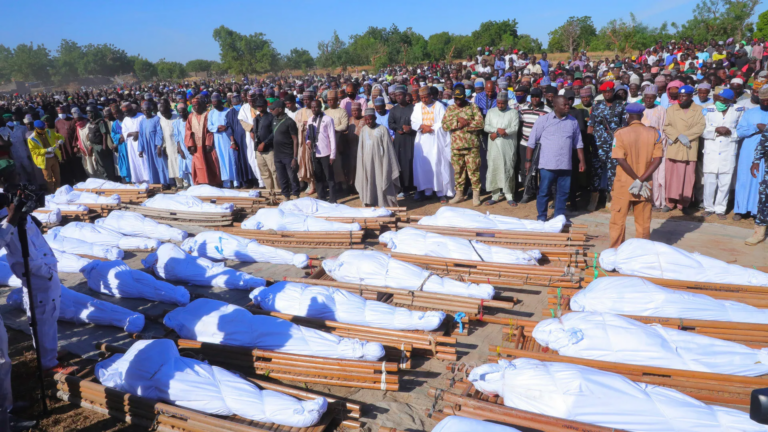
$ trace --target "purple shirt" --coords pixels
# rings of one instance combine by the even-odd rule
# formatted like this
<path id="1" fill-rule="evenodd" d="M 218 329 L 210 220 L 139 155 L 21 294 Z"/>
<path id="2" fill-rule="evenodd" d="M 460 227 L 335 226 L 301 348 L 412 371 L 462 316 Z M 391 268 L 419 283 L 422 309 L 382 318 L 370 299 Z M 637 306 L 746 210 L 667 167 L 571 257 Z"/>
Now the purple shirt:
<path id="1" fill-rule="evenodd" d="M 577 120 L 573 116 L 567 115 L 560 120 L 553 111 L 538 118 L 534 124 L 527 143 L 528 147 L 534 148 L 537 142 L 541 143 L 539 162 L 539 169 L 556 170 L 572 170 L 572 149 L 583 148 L 580 130 Z"/>
<path id="2" fill-rule="evenodd" d="M 352 114 L 351 112 L 353 100 L 352 102 L 348 97 L 341 100 L 338 107 L 345 109 L 348 115 L 348 117 L 352 118 Z M 358 102 L 361 104 L 361 111 L 363 114 L 367 106 L 367 101 L 365 96 L 357 95 L 354 102 Z"/>

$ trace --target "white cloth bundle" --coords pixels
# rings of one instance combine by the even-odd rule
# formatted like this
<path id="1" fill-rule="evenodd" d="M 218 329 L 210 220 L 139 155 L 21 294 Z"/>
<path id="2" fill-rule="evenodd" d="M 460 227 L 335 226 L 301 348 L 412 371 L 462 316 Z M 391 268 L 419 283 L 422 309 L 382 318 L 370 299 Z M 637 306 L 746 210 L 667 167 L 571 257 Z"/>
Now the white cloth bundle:
<path id="1" fill-rule="evenodd" d="M 610 313 L 627 315 L 738 322 L 768 324 L 768 310 L 733 301 L 717 300 L 706 295 L 675 290 L 663 287 L 643 279 L 634 277 L 602 277 L 590 283 L 587 288 L 579 291 L 570 301 L 570 308 L 575 311 Z"/>
<path id="2" fill-rule="evenodd" d="M 127 353 L 115 355 L 97 364 L 95 373 L 101 383 L 110 388 L 214 415 L 225 416 L 235 415 L 259 422 L 279 424 L 292 427 L 308 427 L 318 422 L 327 409 L 327 400 L 321 397 L 310 401 L 302 401 L 282 393 L 260 389 L 251 383 L 224 369 L 196 360 L 180 356 L 174 343 L 166 338 L 148 341 L 139 341 L 133 344 Z"/>
<path id="3" fill-rule="evenodd" d="M 172 241 L 181 242 L 185 240 L 188 235 L 186 231 L 163 224 L 138 213 L 127 211 L 117 210 L 112 212 L 105 218 L 100 218 L 95 221 L 95 225 L 105 227 L 125 235 L 151 238 L 165 242 Z"/>
<path id="4" fill-rule="evenodd" d="M 145 268 L 151 268 L 157 276 L 165 280 L 176 282 L 183 282 L 201 286 L 216 287 L 231 289 L 240 289 L 249 290 L 260 287 L 265 286 L 265 280 L 237 270 L 226 267 L 224 263 L 215 263 L 205 258 L 192 256 L 186 253 L 176 245 L 169 243 L 165 243 L 154 253 L 148 255 L 142 262 Z"/>
<path id="5" fill-rule="evenodd" d="M 559 351 L 559 355 L 605 361 L 677 369 L 735 375 L 756 376 L 768 374 L 768 348 L 760 350 L 733 342 L 657 325 L 647 325 L 619 315 L 585 312 L 571 312 L 558 319 L 549 319 L 539 322 L 534 329 L 532 335 L 540 345 Z"/>
<path id="6" fill-rule="evenodd" d="M 82 268 L 81 272 L 87 280 L 89 288 L 97 292 L 115 297 L 130 298 L 139 298 L 184 306 L 190 301 L 190 293 L 183 287 L 173 285 L 167 282 L 158 280 L 143 271 L 132 269 L 121 260 L 109 261 L 99 261 L 95 260 Z"/>
<path id="7" fill-rule="evenodd" d="M 85 255 L 112 260 L 122 259 L 124 256 L 124 251 L 117 247 L 96 244 L 77 237 L 67 237 L 62 234 L 60 228 L 57 227 L 49 230 L 43 237 L 54 252 L 58 251 L 72 254 Z"/>
<path id="8" fill-rule="evenodd" d="M 117 247 L 121 249 L 128 250 L 140 249 L 145 250 L 155 249 L 162 245 L 160 241 L 143 237 L 127 236 L 106 227 L 84 222 L 71 222 L 62 227 L 55 227 L 51 231 L 56 230 L 57 233 L 63 236 L 76 239 L 82 239 L 95 244 L 106 246 Z"/>
<path id="9" fill-rule="evenodd" d="M 82 324 L 91 324 L 116 327 L 124 329 L 127 333 L 139 333 L 144 328 L 145 320 L 143 314 L 132 311 L 105 301 L 99 300 L 61 285 L 61 294 L 58 320 Z M 7 296 L 7 302 L 18 309 L 26 310 L 24 304 L 26 297 L 23 292 L 22 288 L 16 288 Z"/>
<path id="10" fill-rule="evenodd" d="M 259 191 L 257 190 L 243 191 L 220 188 L 205 184 L 191 186 L 185 190 L 180 191 L 176 194 L 184 196 L 184 195 L 198 197 L 250 197 L 255 198 L 260 196 Z"/>
<path id="11" fill-rule="evenodd" d="M 149 187 L 147 183 L 135 184 L 124 184 L 102 179 L 92 178 L 88 178 L 86 181 L 75 184 L 74 188 L 79 189 L 131 189 L 148 190 Z"/>
<path id="12" fill-rule="evenodd" d="M 115 194 L 110 196 L 99 195 L 91 192 L 86 192 L 74 191 L 72 187 L 68 185 L 63 185 L 54 194 L 45 196 L 46 207 L 56 204 L 120 204 L 121 202 L 120 196 Z"/>
<path id="13" fill-rule="evenodd" d="M 0 286 L 21 287 L 22 285 L 21 280 L 15 276 L 7 260 L 6 253 L 7 255 L 7 248 L 0 248 Z"/>
<path id="14" fill-rule="evenodd" d="M 283 202 L 277 207 L 285 212 L 303 214 L 309 216 L 336 217 L 356 217 L 361 218 L 388 217 L 392 215 L 392 212 L 382 207 L 372 207 L 358 208 L 352 207 L 342 204 L 333 204 L 320 200 L 309 197 L 306 197 Z"/>
<path id="15" fill-rule="evenodd" d="M 327 259 L 322 263 L 324 269 L 333 279 L 342 282 L 379 286 L 407 290 L 415 290 L 491 300 L 495 293 L 494 288 L 488 284 L 465 283 L 453 279 L 440 277 L 413 264 L 397 260 L 384 253 L 375 251 L 350 250 L 343 253 L 338 257 Z"/>
<path id="16" fill-rule="evenodd" d="M 357 223 L 353 223 L 349 224 L 329 221 L 297 213 L 293 213 L 285 212 L 279 209 L 261 209 L 254 215 L 245 220 L 241 225 L 241 229 L 286 231 L 361 231 L 361 226 Z"/>
<path id="17" fill-rule="evenodd" d="M 747 413 L 728 408 L 708 405 L 672 389 L 641 383 L 636 383 L 620 375 L 583 366 L 556 362 L 543 362 L 533 359 L 519 358 L 512 361 L 503 360 L 477 367 L 470 373 L 468 380 L 482 393 L 502 396 L 504 405 L 535 413 L 612 428 L 642 432 L 705 432 L 734 431 L 747 432 L 768 431 L 768 427 L 752 422 Z"/>
<path id="18" fill-rule="evenodd" d="M 80 273 L 81 269 L 92 261 L 92 259 L 82 257 L 78 255 L 51 248 L 57 261 L 57 268 L 58 272 L 67 273 Z"/>
<path id="19" fill-rule="evenodd" d="M 379 235 L 379 241 L 395 252 L 435 257 L 499 263 L 526 265 L 538 265 L 538 261 L 543 255 L 537 250 L 523 251 L 487 245 L 481 242 L 437 234 L 412 228 L 405 228 L 397 231 L 389 231 Z"/>
<path id="20" fill-rule="evenodd" d="M 629 275 L 689 281 L 762 286 L 768 286 L 768 273 L 733 264 L 729 264 L 717 259 L 694 252 L 690 253 L 681 249 L 663 243 L 642 239 L 629 239 L 618 248 L 607 249 L 600 253 L 599 258 L 600 266 L 609 271 L 615 270 L 623 274 Z"/>
<path id="21" fill-rule="evenodd" d="M 53 208 L 50 212 L 33 212 L 31 215 L 38 219 L 41 223 L 46 224 L 58 224 L 61 222 L 62 218 L 61 214 L 61 210 L 57 208 Z"/>
<path id="22" fill-rule="evenodd" d="M 187 211 L 194 212 L 228 213 L 234 211 L 234 204 L 230 203 L 220 204 L 206 203 L 199 199 L 193 196 L 162 194 L 158 194 L 142 203 L 141 205 L 146 207 L 165 210 Z"/>
<path id="23" fill-rule="evenodd" d="M 307 254 L 298 254 L 285 250 L 259 244 L 256 240 L 247 239 L 220 231 L 205 231 L 184 241 L 181 246 L 182 250 L 190 254 L 217 261 L 232 260 L 243 262 L 266 262 L 274 264 L 284 264 L 293 265 L 299 268 L 305 268 L 310 260 Z"/>
<path id="24" fill-rule="evenodd" d="M 417 330 L 432 331 L 439 327 L 445 317 L 445 313 L 440 311 L 413 311 L 371 300 L 367 300 L 360 296 L 343 290 L 324 286 L 312 286 L 307 284 L 281 281 L 268 287 L 255 289 L 249 294 L 254 304 L 265 310 L 293 315 L 365 326 L 395 330 Z"/>
<path id="25" fill-rule="evenodd" d="M 474 229 L 489 229 L 557 233 L 561 232 L 566 222 L 565 215 L 558 216 L 546 222 L 532 220 L 520 219 L 512 217 L 493 215 L 489 213 L 484 214 L 470 209 L 444 206 L 439 209 L 434 215 L 421 218 L 417 224 L 422 225 L 452 227 Z"/>
<path id="26" fill-rule="evenodd" d="M 506 426 L 465 417 L 453 416 L 449 416 L 440 421 L 432 430 L 432 432 L 510 432 L 519 432 L 519 430 L 512 427 Z"/>
<path id="27" fill-rule="evenodd" d="M 46 207 L 44 209 L 48 210 L 52 210 L 57 209 L 61 211 L 86 211 L 90 209 L 86 206 L 81 204 L 61 204 L 50 202 L 52 203 L 46 203 Z"/>
<path id="28" fill-rule="evenodd" d="M 164 324 L 178 333 L 180 337 L 204 342 L 261 349 L 286 353 L 344 359 L 375 361 L 386 355 L 382 344 L 340 337 L 332 334 L 294 324 L 288 321 L 264 315 L 254 315 L 241 307 L 216 300 L 200 298 L 183 307 L 177 308 L 165 315 Z"/>

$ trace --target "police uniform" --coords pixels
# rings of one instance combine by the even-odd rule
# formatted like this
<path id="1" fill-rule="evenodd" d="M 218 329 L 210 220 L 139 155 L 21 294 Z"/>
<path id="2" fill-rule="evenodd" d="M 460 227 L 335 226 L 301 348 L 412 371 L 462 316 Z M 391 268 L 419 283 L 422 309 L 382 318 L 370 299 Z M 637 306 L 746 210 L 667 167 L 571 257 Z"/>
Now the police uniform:
<path id="1" fill-rule="evenodd" d="M 646 198 L 640 195 L 630 194 L 629 188 L 634 181 L 624 170 L 621 166 L 618 166 L 611 194 L 612 199 L 609 229 L 610 237 L 610 248 L 617 248 L 625 241 L 626 221 L 630 208 L 633 208 L 636 231 L 636 238 L 649 239 L 652 210 L 652 201 L 650 196 Z M 632 122 L 627 126 L 619 129 L 614 134 L 615 138 L 611 155 L 613 159 L 625 159 L 634 172 L 639 176 L 643 175 L 651 165 L 653 158 L 663 158 L 663 150 L 660 132 L 654 128 L 643 125 L 640 119 Z M 650 178 L 646 181 L 651 184 Z"/>
<path id="2" fill-rule="evenodd" d="M 738 150 L 738 141 L 737 126 L 745 110 L 742 106 L 731 105 L 725 113 L 718 111 L 713 105 L 705 108 L 704 113 L 706 125 L 702 136 L 704 140 L 703 159 L 703 202 L 706 211 L 714 212 L 718 214 L 725 214 L 735 167 Z M 715 129 L 719 127 L 727 127 L 731 132 L 731 136 L 723 136 L 716 134 Z"/>

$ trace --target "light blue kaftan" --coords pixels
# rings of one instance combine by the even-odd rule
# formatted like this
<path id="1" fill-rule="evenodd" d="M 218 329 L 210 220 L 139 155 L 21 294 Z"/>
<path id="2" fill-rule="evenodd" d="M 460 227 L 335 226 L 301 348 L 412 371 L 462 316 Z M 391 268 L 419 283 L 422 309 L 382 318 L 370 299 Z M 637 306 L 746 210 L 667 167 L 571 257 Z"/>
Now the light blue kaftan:
<path id="1" fill-rule="evenodd" d="M 111 132 L 112 141 L 118 147 L 118 159 L 117 157 L 119 177 L 126 183 L 131 183 L 131 174 L 127 144 L 119 141 L 122 139 L 122 122 L 119 120 L 115 120 L 112 125 Z"/>
<path id="2" fill-rule="evenodd" d="M 143 152 L 143 156 L 147 163 L 149 182 L 152 184 L 157 184 L 170 185 L 167 163 L 167 156 L 163 153 L 162 157 L 157 157 L 157 148 L 163 148 L 163 132 L 160 123 L 160 116 L 154 116 L 151 118 L 145 118 L 140 124 L 138 142 L 138 151 Z"/>
<path id="3" fill-rule="evenodd" d="M 759 143 L 762 134 L 757 128 L 757 124 L 768 124 L 768 111 L 763 111 L 758 107 L 748 110 L 743 114 L 737 127 L 737 133 L 739 137 L 744 139 L 740 149 L 737 165 L 737 175 L 735 189 L 735 198 L 734 213 L 744 214 L 749 213 L 755 215 L 757 211 L 759 185 L 765 171 L 765 162 L 761 161 L 758 178 L 753 178 L 750 172 L 755 153 L 755 149 Z"/>
<path id="4" fill-rule="evenodd" d="M 214 144 L 217 154 L 219 160 L 221 179 L 225 187 L 229 187 L 235 181 L 235 186 L 239 186 L 236 181 L 235 164 L 235 158 L 234 153 L 231 147 L 231 141 L 232 131 L 229 127 L 223 132 L 218 132 L 218 126 L 227 126 L 227 113 L 229 109 L 224 108 L 221 112 L 214 108 L 209 111 L 207 127 L 214 137 Z"/>
<path id="5" fill-rule="evenodd" d="M 185 184 L 193 185 L 191 174 L 191 164 L 192 158 L 185 144 L 186 122 L 183 118 L 179 117 L 173 123 L 173 134 L 174 142 L 180 144 L 181 149 L 184 157 L 183 158 L 181 152 L 178 156 L 179 175 L 183 180 Z"/>

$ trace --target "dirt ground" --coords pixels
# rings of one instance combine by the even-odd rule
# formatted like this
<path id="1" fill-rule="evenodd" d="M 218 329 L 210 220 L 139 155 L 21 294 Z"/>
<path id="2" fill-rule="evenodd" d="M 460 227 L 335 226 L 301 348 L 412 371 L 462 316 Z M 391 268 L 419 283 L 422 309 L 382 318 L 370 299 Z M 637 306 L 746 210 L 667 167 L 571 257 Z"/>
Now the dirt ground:
<path id="1" fill-rule="evenodd" d="M 379 426 L 393 427 L 410 432 L 431 430 L 436 423 L 425 414 L 433 406 L 433 401 L 427 394 L 429 386 L 444 388 L 453 374 L 446 369 L 446 362 L 415 357 L 412 362 L 414 369 L 400 373 L 400 392 L 390 392 L 309 385 L 309 389 L 346 398 L 363 404 L 362 419 L 365 431 L 377 431 Z M 745 246 L 743 240 L 749 235 L 753 225 L 752 220 L 732 221 L 730 217 L 725 222 L 713 217 L 706 220 L 700 216 L 685 216 L 676 211 L 666 214 L 654 212 L 652 239 L 676 245 L 690 251 L 698 251 L 734 263 L 746 266 L 763 265 L 768 261 L 768 247 L 765 243 L 753 248 Z M 23 418 L 34 418 L 38 413 L 34 353 L 29 336 L 22 331 L 9 329 L 9 333 L 13 366 L 13 390 L 15 399 L 30 403 L 31 407 L 20 413 Z M 121 423 L 106 416 L 66 404 L 51 398 L 51 413 L 35 431 L 132 431 L 141 429 Z M 488 354 L 488 345 L 502 344 L 501 325 L 482 324 L 472 327 L 468 337 L 459 337 L 457 347 L 461 361 L 470 364 L 484 364 Z M 541 287 L 526 287 L 511 292 L 523 302 L 502 316 L 539 320 L 547 298 Z M 576 212 L 567 214 L 575 223 L 586 224 L 592 237 L 592 251 L 600 251 L 607 247 L 609 210 L 603 208 L 594 213 Z M 304 272 L 292 267 L 264 264 L 226 263 L 232 267 L 263 277 L 296 276 Z M 483 206 L 475 209 L 496 214 L 529 219 L 536 219 L 535 203 L 528 203 L 513 209 L 503 202 L 492 206 Z M 413 215 L 433 214 L 441 206 L 436 199 L 419 202 L 407 198 L 400 203 Z M 209 290 L 211 295 L 234 304 L 245 305 L 249 299 L 239 293 Z M 78 337 L 68 337 L 74 326 L 61 324 L 59 329 L 61 348 L 67 349 L 67 341 L 77 341 Z M 65 285 L 85 292 L 82 276 L 61 277 Z M 131 341 L 126 334 L 116 331 L 108 335 L 109 342 L 130 345 Z M 106 338 L 100 328 L 79 326 L 77 331 L 98 333 L 97 338 Z M 140 268 L 140 259 L 144 257 L 139 254 L 125 259 L 132 268 Z M 129 308 L 147 313 L 150 303 L 129 303 Z M 359 200 L 354 196 L 339 200 L 344 204 L 360 206 Z M 342 252 L 336 251 L 306 251 L 330 256 Z M 95 297 L 110 301 L 115 299 L 88 292 Z M 630 218 L 627 235 L 632 236 L 634 231 Z M 191 232 L 200 232 L 200 227 L 185 227 Z M 90 361 L 77 360 L 72 354 L 67 359 L 82 363 Z M 0 289 L 0 307 L 4 302 L 3 289 Z M 459 206 L 472 208 L 471 200 Z M 189 289 L 194 292 L 208 290 L 197 287 Z M 587 204 L 581 199 L 578 204 L 583 208 Z M 3 315 L 8 327 L 9 321 L 5 311 Z M 375 239 L 368 246 L 375 247 Z"/>

